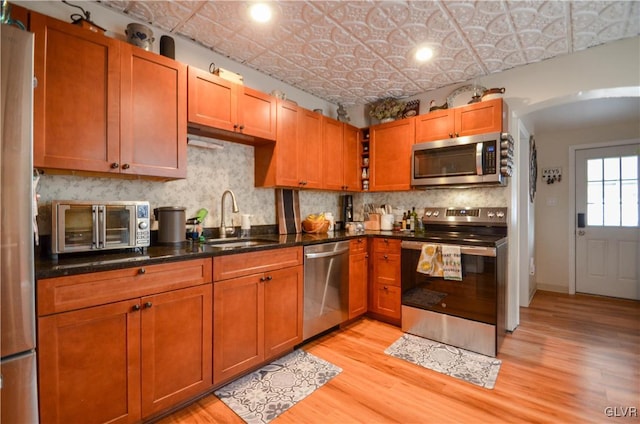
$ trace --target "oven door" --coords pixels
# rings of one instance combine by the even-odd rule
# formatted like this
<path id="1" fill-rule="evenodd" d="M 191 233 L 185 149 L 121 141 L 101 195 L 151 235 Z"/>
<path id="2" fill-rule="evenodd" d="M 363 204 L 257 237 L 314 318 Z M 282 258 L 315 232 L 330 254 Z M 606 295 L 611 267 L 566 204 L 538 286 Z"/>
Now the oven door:
<path id="1" fill-rule="evenodd" d="M 460 245 L 462 265 L 462 281 L 446 280 L 442 277 L 436 277 L 423 274 L 416 271 L 423 242 L 405 241 L 402 244 L 401 270 L 402 292 L 402 305 L 440 313 L 492 325 L 497 325 L 498 286 L 496 269 L 497 265 L 496 247 L 472 246 Z"/>

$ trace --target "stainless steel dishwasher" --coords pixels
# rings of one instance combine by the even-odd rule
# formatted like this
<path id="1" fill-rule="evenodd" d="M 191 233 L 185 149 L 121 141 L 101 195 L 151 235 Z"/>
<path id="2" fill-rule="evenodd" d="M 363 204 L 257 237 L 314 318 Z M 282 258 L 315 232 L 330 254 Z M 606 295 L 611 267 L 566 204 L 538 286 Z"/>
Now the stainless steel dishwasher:
<path id="1" fill-rule="evenodd" d="M 304 312 L 303 339 L 305 340 L 337 325 L 346 320 L 348 316 L 349 251 L 349 241 L 344 241 L 305 246 L 304 251 Z"/>

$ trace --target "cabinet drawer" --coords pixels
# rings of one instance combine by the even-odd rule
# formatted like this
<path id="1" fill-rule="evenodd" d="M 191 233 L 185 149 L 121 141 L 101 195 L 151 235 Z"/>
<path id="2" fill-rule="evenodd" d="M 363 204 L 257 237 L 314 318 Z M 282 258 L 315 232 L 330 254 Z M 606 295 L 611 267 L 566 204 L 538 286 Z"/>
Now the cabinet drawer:
<path id="1" fill-rule="evenodd" d="M 212 262 L 210 258 L 145 266 L 134 267 L 116 270 L 83 274 L 66 277 L 59 277 L 41 280 L 37 282 L 37 302 L 38 316 L 67 311 L 128 299 L 211 282 Z"/>
<path id="2" fill-rule="evenodd" d="M 382 252 L 395 253 L 400 254 L 401 244 L 401 240 L 397 239 L 379 238 L 375 238 L 373 241 L 373 248 L 375 253 Z"/>
<path id="3" fill-rule="evenodd" d="M 349 249 L 350 247 L 350 255 L 354 255 L 367 252 L 367 239 L 363 237 L 359 238 L 350 240 Z"/>
<path id="4" fill-rule="evenodd" d="M 289 248 L 275 249 L 264 251 L 260 251 L 215 257 L 213 264 L 213 275 L 214 281 L 218 281 L 253 274 L 299 265 L 303 264 L 303 253 L 301 247 L 293 247 Z"/>
<path id="5" fill-rule="evenodd" d="M 401 286 L 401 274 L 400 255 L 398 254 L 376 252 L 374 255 L 374 282 L 399 287 Z"/>

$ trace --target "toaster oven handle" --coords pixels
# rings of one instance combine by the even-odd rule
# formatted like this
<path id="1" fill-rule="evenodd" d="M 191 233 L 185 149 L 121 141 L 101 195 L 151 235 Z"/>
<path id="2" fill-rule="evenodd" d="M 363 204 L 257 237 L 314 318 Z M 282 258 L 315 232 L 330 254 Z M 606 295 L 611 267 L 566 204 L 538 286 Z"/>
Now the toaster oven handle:
<path id="1" fill-rule="evenodd" d="M 105 248 L 106 232 L 106 206 L 102 205 L 98 205 L 97 208 L 97 248 L 101 249 Z"/>
<path id="2" fill-rule="evenodd" d="M 476 144 L 476 175 L 484 175 L 483 172 L 483 151 L 484 143 L 480 142 Z"/>
<path id="3" fill-rule="evenodd" d="M 92 214 L 92 224 L 93 222 L 92 229 L 92 249 L 96 249 L 99 248 L 98 243 L 99 243 L 98 214 L 98 207 L 97 205 L 93 205 L 91 206 Z"/>

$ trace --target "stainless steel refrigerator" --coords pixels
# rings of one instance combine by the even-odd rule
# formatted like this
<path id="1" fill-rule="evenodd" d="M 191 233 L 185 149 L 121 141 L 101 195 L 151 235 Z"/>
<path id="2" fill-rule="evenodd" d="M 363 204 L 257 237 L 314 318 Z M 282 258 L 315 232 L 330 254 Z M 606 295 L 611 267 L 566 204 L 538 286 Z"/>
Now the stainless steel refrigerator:
<path id="1" fill-rule="evenodd" d="M 33 211 L 32 107 L 33 101 L 33 34 L 5 24 L 0 27 L 1 41 L 1 105 L 0 126 L 2 134 L 0 156 L 1 169 L 0 194 L 0 263 L 1 291 L 0 295 L 1 361 L 0 417 L 2 424 L 25 423 L 38 423 L 35 317 L 35 305 Z"/>

